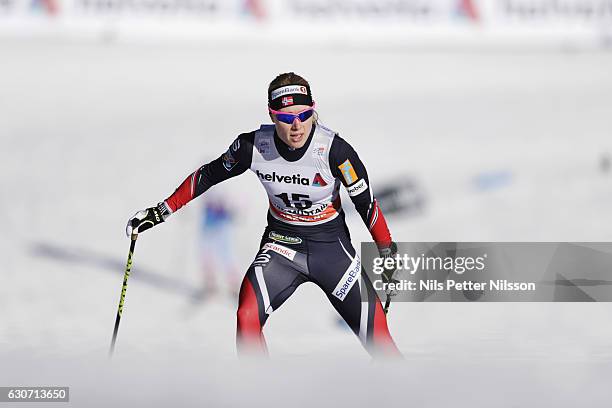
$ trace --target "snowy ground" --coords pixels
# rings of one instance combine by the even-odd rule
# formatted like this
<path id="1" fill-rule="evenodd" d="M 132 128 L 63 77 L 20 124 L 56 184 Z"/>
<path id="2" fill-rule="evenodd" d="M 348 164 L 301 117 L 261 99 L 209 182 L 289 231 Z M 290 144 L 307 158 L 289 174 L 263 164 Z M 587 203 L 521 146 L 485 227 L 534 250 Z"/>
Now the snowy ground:
<path id="1" fill-rule="evenodd" d="M 390 328 L 407 360 L 389 367 L 371 363 L 354 337 L 338 323 L 323 294 L 306 284 L 269 320 L 265 331 L 273 360 L 265 364 L 236 362 L 234 348 L 235 300 L 222 296 L 197 304 L 190 296 L 200 283 L 196 239 L 199 203 L 192 204 L 163 225 L 139 239 L 114 361 L 106 360 L 128 244 L 122 228 L 131 213 L 164 199 L 192 169 L 222 153 L 236 135 L 267 121 L 265 107 L 267 83 L 278 73 L 294 69 L 310 80 L 323 122 L 350 140 L 368 167 L 373 186 L 400 177 L 417 179 L 427 198 L 426 212 L 417 217 L 388 217 L 396 241 L 612 241 L 612 172 L 601 172 L 602 157 L 612 154 L 612 54 L 539 52 L 511 53 L 377 51 L 304 48 L 287 54 L 237 46 L 220 50 L 209 47 L 69 44 L 0 41 L 0 186 L 4 199 L 0 201 L 2 263 L 0 277 L 0 385 L 70 385 L 73 406 L 170 406 L 173 399 L 181 406 L 298 406 L 379 403 L 394 406 L 607 406 L 612 368 L 611 304 L 450 304 L 394 304 L 390 316 Z M 253 174 L 246 174 L 219 187 L 243 206 L 236 242 L 239 267 L 245 271 L 255 254 L 265 221 L 266 199 Z M 483 192 L 473 180 L 481 174 L 507 174 L 502 184 Z M 369 237 L 359 219 L 348 217 L 355 245 Z"/>

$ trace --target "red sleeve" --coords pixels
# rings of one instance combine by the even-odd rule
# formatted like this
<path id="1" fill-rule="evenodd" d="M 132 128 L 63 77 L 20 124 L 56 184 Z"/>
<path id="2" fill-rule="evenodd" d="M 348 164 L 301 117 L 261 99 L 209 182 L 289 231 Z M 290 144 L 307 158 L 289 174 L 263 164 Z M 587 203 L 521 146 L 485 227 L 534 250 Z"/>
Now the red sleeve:
<path id="1" fill-rule="evenodd" d="M 198 169 L 184 180 L 171 196 L 166 199 L 165 201 L 173 213 L 182 207 L 194 198 L 195 192 L 195 188 L 196 178 L 201 169 Z"/>
<path id="2" fill-rule="evenodd" d="M 373 209 L 370 214 L 369 226 L 369 230 L 374 241 L 380 249 L 389 247 L 392 241 L 390 233 L 385 219 L 381 209 L 379 207 L 376 199 L 374 199 L 373 204 Z"/>

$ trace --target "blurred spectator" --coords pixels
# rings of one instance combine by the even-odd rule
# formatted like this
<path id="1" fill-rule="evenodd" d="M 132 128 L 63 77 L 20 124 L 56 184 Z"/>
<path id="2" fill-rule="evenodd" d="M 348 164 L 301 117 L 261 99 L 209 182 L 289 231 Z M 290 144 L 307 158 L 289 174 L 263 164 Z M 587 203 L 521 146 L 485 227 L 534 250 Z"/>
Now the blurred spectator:
<path id="1" fill-rule="evenodd" d="M 224 282 L 226 291 L 233 296 L 237 295 L 240 279 L 236 265 L 234 227 L 235 221 L 234 212 L 230 205 L 230 201 L 226 196 L 209 191 L 203 198 L 203 205 L 201 215 L 200 232 L 199 236 L 200 242 L 200 253 L 202 277 L 202 283 L 201 296 L 205 297 L 217 293 Z"/>

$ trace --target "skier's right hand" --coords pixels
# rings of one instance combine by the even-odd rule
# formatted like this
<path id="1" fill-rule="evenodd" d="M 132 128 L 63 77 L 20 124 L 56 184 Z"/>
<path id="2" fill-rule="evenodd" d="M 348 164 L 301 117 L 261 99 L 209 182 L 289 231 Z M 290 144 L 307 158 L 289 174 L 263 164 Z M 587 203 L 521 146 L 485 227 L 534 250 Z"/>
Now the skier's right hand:
<path id="1" fill-rule="evenodd" d="M 139 211 L 129 219 L 126 228 L 126 233 L 129 238 L 134 234 L 138 234 L 151 228 L 165 221 L 169 216 L 172 213 L 165 203 L 161 202 L 156 207 L 152 207 Z"/>

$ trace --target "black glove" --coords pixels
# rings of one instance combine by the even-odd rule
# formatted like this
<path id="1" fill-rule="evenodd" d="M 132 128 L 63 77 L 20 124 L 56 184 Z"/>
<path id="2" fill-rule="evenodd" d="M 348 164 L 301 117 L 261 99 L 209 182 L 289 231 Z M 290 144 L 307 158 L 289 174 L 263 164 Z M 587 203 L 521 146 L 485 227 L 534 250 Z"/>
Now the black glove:
<path id="1" fill-rule="evenodd" d="M 388 267 L 385 266 L 388 261 L 383 263 L 383 268 L 384 270 L 381 275 L 383 282 L 389 283 L 394 282 L 398 282 L 397 280 L 393 280 L 393 275 L 399 267 L 395 258 L 397 251 L 397 244 L 392 241 L 389 247 L 379 249 L 379 254 L 381 258 L 391 258 L 394 260 L 393 265 L 394 266 Z"/>
<path id="2" fill-rule="evenodd" d="M 160 202 L 156 207 L 152 207 L 145 210 L 138 211 L 134 216 L 130 218 L 126 227 L 126 233 L 129 238 L 133 234 L 138 234 L 151 228 L 165 221 L 170 215 L 171 211 L 164 202 Z"/>

